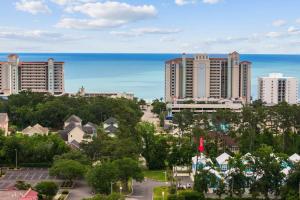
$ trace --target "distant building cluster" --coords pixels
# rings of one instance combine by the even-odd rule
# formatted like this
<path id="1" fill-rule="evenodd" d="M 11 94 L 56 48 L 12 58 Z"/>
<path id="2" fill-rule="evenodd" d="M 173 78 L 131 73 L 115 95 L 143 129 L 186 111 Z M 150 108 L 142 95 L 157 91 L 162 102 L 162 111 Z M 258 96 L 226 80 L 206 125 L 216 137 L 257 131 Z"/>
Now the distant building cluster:
<path id="1" fill-rule="evenodd" d="M 260 77 L 258 80 L 258 99 L 263 100 L 261 101 L 265 103 L 271 105 L 277 104 L 281 102 L 286 102 L 290 104 L 297 104 L 298 102 L 298 90 L 299 92 L 298 84 L 298 80 L 294 77 L 286 77 L 282 75 L 284 74 L 278 73 L 272 73 L 267 77 Z"/>
<path id="2" fill-rule="evenodd" d="M 39 61 L 37 62 L 33 61 L 27 62 L 20 61 L 19 56 L 15 54 L 8 55 L 8 61 L 4 62 L 0 62 L 0 94 L 4 96 L 8 96 L 12 94 L 18 94 L 20 91 L 29 90 L 36 92 L 48 93 L 56 95 L 63 94 L 65 90 L 64 85 L 64 62 L 57 62 L 50 58 L 44 62 Z"/>
<path id="3" fill-rule="evenodd" d="M 116 93 L 112 92 L 108 93 L 100 92 L 86 92 L 85 88 L 83 87 L 82 86 L 76 94 L 70 94 L 68 95 L 73 96 L 90 97 L 100 97 L 117 98 L 125 98 L 131 100 L 135 99 L 134 98 L 134 94 L 132 93 L 125 93 L 127 92 L 120 93 Z"/>
<path id="4" fill-rule="evenodd" d="M 172 118 L 173 114 L 182 110 L 190 110 L 195 113 L 207 113 L 216 112 L 217 109 L 229 109 L 236 112 L 240 112 L 244 104 L 251 103 L 251 73 L 252 63 L 248 61 L 241 61 L 239 53 L 234 52 L 229 54 L 227 58 L 215 57 L 211 57 L 206 54 L 197 54 L 192 57 L 188 57 L 184 54 L 179 58 L 172 59 L 165 62 L 165 100 L 167 104 L 168 117 Z M 290 104 L 298 104 L 298 99 L 299 83 L 296 77 L 286 77 L 279 73 L 273 73 L 266 77 L 260 77 L 258 80 L 258 97 L 265 105 L 275 105 L 281 102 L 286 102 Z"/>
<path id="5" fill-rule="evenodd" d="M 172 102 L 176 99 L 184 99 L 189 98 L 198 99 L 207 98 L 220 99 L 241 100 L 246 103 L 250 103 L 251 91 L 251 62 L 245 61 L 241 61 L 239 53 L 235 52 L 229 54 L 227 58 L 216 58 L 210 57 L 206 54 L 196 54 L 193 58 L 187 57 L 184 53 L 181 58 L 177 58 L 170 60 L 165 63 L 165 98 L 166 102 Z"/>

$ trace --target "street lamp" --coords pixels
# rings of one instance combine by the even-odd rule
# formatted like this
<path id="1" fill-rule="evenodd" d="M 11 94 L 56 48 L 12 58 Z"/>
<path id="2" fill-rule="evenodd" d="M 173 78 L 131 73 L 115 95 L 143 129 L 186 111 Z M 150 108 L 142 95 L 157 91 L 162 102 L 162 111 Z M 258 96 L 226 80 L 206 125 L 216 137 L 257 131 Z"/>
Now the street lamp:
<path id="1" fill-rule="evenodd" d="M 120 194 L 122 194 L 122 186 L 120 186 Z"/>
<path id="2" fill-rule="evenodd" d="M 162 196 L 163 200 L 164 200 L 164 196 L 165 194 L 163 190 L 162 192 Z"/>
<path id="3" fill-rule="evenodd" d="M 164 171 L 165 179 L 166 184 L 167 182 L 167 173 L 168 172 Z"/>
<path id="4" fill-rule="evenodd" d="M 113 186 L 114 182 L 111 182 L 111 195 L 113 192 Z"/>
<path id="5" fill-rule="evenodd" d="M 16 161 L 15 159 L 16 170 L 17 168 L 17 163 L 18 165 L 17 160 L 17 149 L 15 149 Z"/>

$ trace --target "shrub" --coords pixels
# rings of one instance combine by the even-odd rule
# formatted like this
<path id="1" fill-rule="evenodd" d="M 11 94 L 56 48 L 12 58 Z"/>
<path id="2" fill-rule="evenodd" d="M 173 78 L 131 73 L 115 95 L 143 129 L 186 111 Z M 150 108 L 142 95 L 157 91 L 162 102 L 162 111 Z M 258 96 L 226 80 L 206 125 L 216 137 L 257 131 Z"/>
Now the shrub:
<path id="1" fill-rule="evenodd" d="M 183 197 L 184 200 L 205 200 L 205 198 L 204 194 L 199 192 L 193 191 L 191 192 L 184 192 L 179 195 L 180 198 L 180 196 Z"/>
<path id="2" fill-rule="evenodd" d="M 176 194 L 169 194 L 167 199 L 170 200 L 177 200 L 178 199 Z"/>
<path id="3" fill-rule="evenodd" d="M 66 195 L 70 193 L 69 192 L 68 190 L 63 190 L 61 193 Z"/>
<path id="4" fill-rule="evenodd" d="M 46 181 L 38 183 L 35 187 L 36 190 L 39 194 L 44 195 L 49 198 L 52 198 L 50 197 L 55 196 L 58 190 L 58 187 L 56 183 L 49 181 Z"/>
<path id="5" fill-rule="evenodd" d="M 176 189 L 177 191 L 176 185 L 173 185 L 169 187 L 169 194 L 176 194 Z"/>
<path id="6" fill-rule="evenodd" d="M 20 180 L 16 182 L 15 187 L 19 190 L 27 190 L 32 186 L 30 184 L 23 182 L 25 181 L 20 181 Z"/>

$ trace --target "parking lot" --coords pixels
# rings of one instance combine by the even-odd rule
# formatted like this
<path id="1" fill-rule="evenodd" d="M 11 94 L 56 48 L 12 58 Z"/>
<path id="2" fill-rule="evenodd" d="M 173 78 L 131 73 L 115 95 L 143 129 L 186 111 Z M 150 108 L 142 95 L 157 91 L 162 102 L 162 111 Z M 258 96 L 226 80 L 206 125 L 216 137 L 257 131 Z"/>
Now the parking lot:
<path id="1" fill-rule="evenodd" d="M 41 181 L 46 180 L 53 180 L 57 178 L 53 177 L 50 177 L 48 170 L 49 169 L 27 168 L 22 168 L 24 169 L 16 170 L 7 170 L 5 174 L 5 176 L 0 179 L 0 190 L 5 190 L 9 189 L 14 186 L 15 182 L 19 180 L 21 180 L 27 182 L 31 184 L 34 184 Z"/>

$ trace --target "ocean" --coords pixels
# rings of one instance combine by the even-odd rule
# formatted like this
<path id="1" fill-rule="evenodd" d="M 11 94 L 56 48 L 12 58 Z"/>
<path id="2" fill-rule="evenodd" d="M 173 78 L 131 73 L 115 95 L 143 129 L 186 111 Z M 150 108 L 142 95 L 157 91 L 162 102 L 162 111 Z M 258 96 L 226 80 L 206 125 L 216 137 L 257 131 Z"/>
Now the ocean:
<path id="1" fill-rule="evenodd" d="M 20 61 L 45 61 L 49 58 L 53 58 L 57 61 L 65 61 L 65 88 L 66 92 L 77 92 L 79 88 L 83 86 L 87 92 L 129 92 L 134 93 L 136 97 L 142 98 L 149 100 L 156 98 L 160 98 L 164 96 L 164 61 L 180 56 L 180 54 L 138 54 L 116 53 L 110 53 L 106 54 L 102 53 L 40 53 L 19 53 Z M 287 76 L 292 76 L 297 77 L 300 81 L 300 55 L 267 55 L 241 54 L 241 60 L 246 60 L 253 63 L 252 72 L 252 95 L 254 99 L 257 97 L 257 78 L 260 76 L 266 76 L 270 73 L 282 73 Z M 8 53 L 0 53 L 0 61 L 6 61 Z M 227 55 L 215 54 L 210 55 L 224 57 Z"/>

